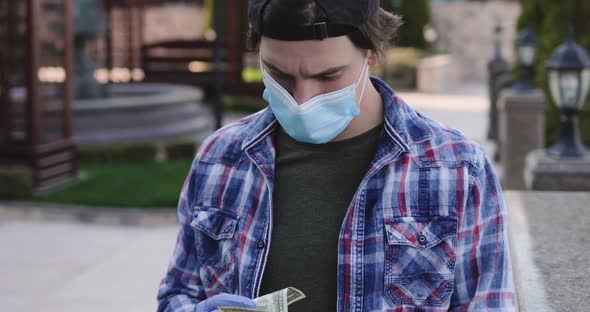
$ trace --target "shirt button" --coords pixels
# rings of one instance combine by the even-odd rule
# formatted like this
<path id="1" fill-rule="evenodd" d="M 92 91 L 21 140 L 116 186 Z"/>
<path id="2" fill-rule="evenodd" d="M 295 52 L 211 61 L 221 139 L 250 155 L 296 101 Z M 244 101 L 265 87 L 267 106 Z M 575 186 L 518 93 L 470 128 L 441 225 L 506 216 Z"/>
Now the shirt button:
<path id="1" fill-rule="evenodd" d="M 423 245 L 427 243 L 427 239 L 425 235 L 421 234 L 419 234 L 418 237 L 418 242 Z"/>
<path id="2" fill-rule="evenodd" d="M 262 240 L 260 240 L 259 242 L 258 240 L 257 247 L 259 249 L 264 249 L 266 247 L 266 243 Z"/>

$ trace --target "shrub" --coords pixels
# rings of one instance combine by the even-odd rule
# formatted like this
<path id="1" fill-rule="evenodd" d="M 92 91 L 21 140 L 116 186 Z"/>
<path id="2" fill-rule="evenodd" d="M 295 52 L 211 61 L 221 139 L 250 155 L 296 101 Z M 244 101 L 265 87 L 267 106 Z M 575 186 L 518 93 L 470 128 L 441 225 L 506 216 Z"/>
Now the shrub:
<path id="1" fill-rule="evenodd" d="M 400 6 L 398 13 L 402 16 L 403 24 L 400 30 L 398 42 L 398 45 L 404 47 L 413 47 L 421 49 L 426 49 L 428 45 L 424 36 L 424 29 L 430 20 L 430 9 L 428 0 L 402 0 Z"/>
<path id="2" fill-rule="evenodd" d="M 0 198 L 17 199 L 29 198 L 32 194 L 33 188 L 32 172 L 30 168 L 22 166 L 16 166 L 12 167 L 4 166 L 0 166 Z"/>
<path id="3" fill-rule="evenodd" d="M 550 95 L 547 76 L 544 66 L 546 62 L 551 56 L 556 47 L 567 39 L 569 25 L 574 26 L 576 42 L 590 51 L 590 37 L 586 34 L 590 27 L 590 2 L 582 0 L 547 1 L 531 0 L 521 0 L 522 10 L 518 23 L 519 30 L 529 27 L 536 32 L 540 39 L 539 52 L 535 67 L 535 75 L 534 79 L 535 85 L 544 91 L 549 101 L 546 112 L 546 142 L 549 146 L 555 141 L 559 132 L 559 116 L 558 111 Z M 587 101 L 580 116 L 582 137 L 586 144 L 590 146 L 590 106 Z"/>
<path id="4" fill-rule="evenodd" d="M 426 54 L 422 51 L 414 48 L 394 48 L 389 50 L 385 53 L 381 63 L 372 68 L 371 74 L 381 78 L 397 90 L 404 89 L 416 89 L 417 71 L 417 67 L 421 58 Z"/>

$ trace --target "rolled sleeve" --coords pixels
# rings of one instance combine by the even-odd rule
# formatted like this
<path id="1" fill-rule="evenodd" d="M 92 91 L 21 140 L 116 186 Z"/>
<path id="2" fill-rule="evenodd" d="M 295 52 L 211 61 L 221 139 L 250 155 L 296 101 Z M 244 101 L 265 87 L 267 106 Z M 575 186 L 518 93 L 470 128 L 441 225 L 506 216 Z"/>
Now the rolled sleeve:
<path id="1" fill-rule="evenodd" d="M 172 257 L 171 257 L 165 277 L 162 279 L 157 296 L 159 312 L 180 311 L 195 311 L 197 305 L 205 296 L 199 273 L 199 267 L 194 246 L 194 232 L 190 225 L 192 220 L 192 202 L 194 186 L 195 172 L 194 164 L 184 183 L 181 192 L 178 205 L 178 212 L 180 227 Z"/>

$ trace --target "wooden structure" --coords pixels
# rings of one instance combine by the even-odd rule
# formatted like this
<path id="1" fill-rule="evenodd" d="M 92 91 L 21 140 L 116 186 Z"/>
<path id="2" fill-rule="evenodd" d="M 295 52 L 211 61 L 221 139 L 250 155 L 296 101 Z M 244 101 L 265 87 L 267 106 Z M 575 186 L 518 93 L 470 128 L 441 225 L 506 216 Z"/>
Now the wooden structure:
<path id="1" fill-rule="evenodd" d="M 72 136 L 72 67 L 73 9 L 71 0 L 0 0 L 0 166 L 11 166 L 26 167 L 30 169 L 34 189 L 43 190 L 59 185 L 77 176 L 76 148 Z M 54 78 L 41 79 L 46 68 L 54 68 Z"/>
<path id="2" fill-rule="evenodd" d="M 214 88 L 215 76 L 213 63 L 215 59 L 214 50 L 215 42 L 204 39 L 192 40 L 179 40 L 175 39 L 146 44 L 143 39 L 145 22 L 145 12 L 147 8 L 160 6 L 179 1 L 171 0 L 104 0 L 105 9 L 112 23 L 106 36 L 106 66 L 110 71 L 113 67 L 113 54 L 118 53 L 124 53 L 124 64 L 119 64 L 129 69 L 140 68 L 144 71 L 145 82 L 173 83 L 195 85 L 209 91 Z M 226 11 L 225 37 L 221 45 L 221 56 L 223 72 L 223 92 L 227 94 L 260 96 L 264 87 L 260 83 L 247 83 L 242 80 L 243 60 L 245 49 L 245 35 L 247 28 L 247 1 L 241 0 L 223 0 Z M 123 10 L 125 16 L 124 23 L 114 30 L 112 20 L 114 9 Z M 123 36 L 125 47 L 114 47 L 113 32 Z M 204 64 L 203 69 L 195 72 L 188 69 L 191 63 Z"/>

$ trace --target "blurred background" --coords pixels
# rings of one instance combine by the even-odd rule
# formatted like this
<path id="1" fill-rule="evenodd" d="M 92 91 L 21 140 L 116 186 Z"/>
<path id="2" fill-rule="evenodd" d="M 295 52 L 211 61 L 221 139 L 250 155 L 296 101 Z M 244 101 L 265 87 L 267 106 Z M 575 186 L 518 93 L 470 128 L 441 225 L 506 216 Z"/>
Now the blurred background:
<path id="1" fill-rule="evenodd" d="M 267 107 L 261 96 L 263 88 L 257 53 L 245 50 L 248 2 L 243 0 L 0 0 L 0 251 L 0 275 L 10 282 L 0 286 L 0 311 L 73 310 L 153 311 L 158 283 L 163 274 L 174 243 L 176 228 L 175 208 L 182 185 L 201 141 L 220 127 Z M 590 112 L 586 96 L 590 87 L 590 61 L 585 50 L 590 48 L 590 2 L 583 0 L 546 1 L 528 0 L 447 1 L 443 0 L 381 0 L 382 7 L 402 16 L 404 23 L 398 37 L 371 74 L 386 80 L 405 101 L 424 115 L 460 131 L 483 146 L 493 160 L 516 221 L 526 223 L 525 215 L 544 216 L 530 211 L 532 199 L 547 196 L 545 203 L 556 203 L 542 211 L 549 216 L 565 202 L 583 207 L 590 197 L 590 165 L 584 144 L 590 144 Z M 522 300 L 552 306 L 539 298 L 564 295 L 545 291 L 542 286 L 553 270 L 532 251 L 521 256 L 523 266 L 530 267 L 539 278 L 529 280 L 540 292 L 530 292 L 523 281 Z M 524 232 L 512 233 L 531 250 L 526 231 L 542 231 L 543 227 L 529 229 L 523 225 Z"/>

